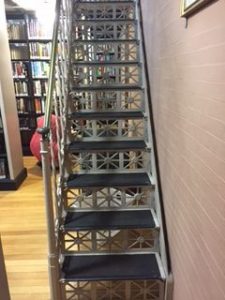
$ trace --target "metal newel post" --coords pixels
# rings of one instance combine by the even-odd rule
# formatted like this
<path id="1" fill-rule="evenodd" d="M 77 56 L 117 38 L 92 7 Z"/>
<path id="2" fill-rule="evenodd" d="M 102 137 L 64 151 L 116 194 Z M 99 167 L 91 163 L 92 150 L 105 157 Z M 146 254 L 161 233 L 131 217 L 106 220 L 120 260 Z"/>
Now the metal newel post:
<path id="1" fill-rule="evenodd" d="M 1 235 L 0 237 L 0 291 L 1 299 L 8 300 L 10 300 L 10 296 L 8 284 L 6 270 L 5 265 L 3 252 L 1 240 Z"/>
<path id="2" fill-rule="evenodd" d="M 43 128 L 42 131 L 41 146 L 42 164 L 44 187 L 45 200 L 46 216 L 47 223 L 48 241 L 48 258 L 49 276 L 50 290 L 51 300 L 61 300 L 61 293 L 59 279 L 59 261 L 57 245 L 56 237 L 55 232 L 55 225 L 53 205 L 52 185 L 51 180 L 50 157 L 49 150 L 49 146 L 48 129 Z"/>

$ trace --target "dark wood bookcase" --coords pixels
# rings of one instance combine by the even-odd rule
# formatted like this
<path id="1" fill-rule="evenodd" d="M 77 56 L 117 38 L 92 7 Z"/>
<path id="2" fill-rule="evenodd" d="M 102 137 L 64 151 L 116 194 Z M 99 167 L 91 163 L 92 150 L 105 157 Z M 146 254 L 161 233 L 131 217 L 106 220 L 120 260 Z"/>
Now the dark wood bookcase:
<path id="1" fill-rule="evenodd" d="M 16 97 L 17 107 L 23 152 L 23 155 L 31 155 L 29 146 L 31 138 L 37 126 L 36 119 L 44 113 L 46 96 L 46 92 L 48 84 L 48 77 L 50 60 L 51 42 L 51 28 L 47 31 L 43 28 L 41 24 L 35 16 L 31 14 L 11 14 L 7 13 L 7 25 L 11 58 L 13 78 Z"/>
<path id="2" fill-rule="evenodd" d="M 4 132 L 2 116 L 1 115 L 1 109 L 0 111 L 0 181 L 7 179 L 9 177 L 8 162 L 6 148 Z"/>

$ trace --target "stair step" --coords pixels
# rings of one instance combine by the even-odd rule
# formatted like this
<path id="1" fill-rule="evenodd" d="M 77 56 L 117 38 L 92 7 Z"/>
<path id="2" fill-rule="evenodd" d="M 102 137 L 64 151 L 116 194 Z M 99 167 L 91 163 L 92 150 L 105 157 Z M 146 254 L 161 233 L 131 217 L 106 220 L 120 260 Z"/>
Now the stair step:
<path id="1" fill-rule="evenodd" d="M 122 40 L 115 39 L 109 40 L 93 39 L 88 39 L 86 40 L 81 40 L 77 41 L 73 44 L 72 45 L 76 47 L 81 44 L 89 44 L 89 45 L 93 43 L 100 43 L 100 44 L 104 43 L 105 45 L 110 44 L 131 44 L 136 43 L 134 44 L 140 45 L 140 41 L 136 39 L 125 39 L 121 41 Z"/>
<path id="2" fill-rule="evenodd" d="M 147 173 L 122 173 L 118 174 L 116 173 L 113 173 L 109 174 L 72 174 L 68 177 L 67 182 L 67 187 L 70 188 L 82 188 L 103 187 L 128 187 L 151 186 L 151 184 L 150 179 Z"/>
<path id="3" fill-rule="evenodd" d="M 111 19 L 115 20 L 128 19 L 130 20 L 135 19 L 135 6 L 134 2 L 130 1 L 111 2 L 100 1 L 96 2 L 92 2 L 88 1 L 90 2 L 84 2 L 76 3 L 76 5 L 74 11 L 74 18 L 77 20 L 81 20 L 86 19 L 90 20 L 97 19 L 105 19 L 103 20 Z"/>
<path id="4" fill-rule="evenodd" d="M 135 90 L 142 90 L 143 92 L 143 88 L 139 85 L 132 85 L 128 86 L 120 85 L 114 87 L 109 85 L 102 85 L 104 86 L 98 85 L 100 86 L 82 86 L 84 87 L 77 86 L 71 91 L 72 93 L 76 92 L 95 91 L 102 91 L 102 92 L 106 90 L 114 91 L 118 91 L 122 90 L 123 91 L 128 90 L 126 91 Z"/>
<path id="5" fill-rule="evenodd" d="M 102 23 L 108 25 L 106 24 L 114 23 L 118 23 L 118 25 L 127 23 L 128 24 L 132 24 L 137 25 L 137 23 L 136 19 L 123 19 L 120 18 L 116 19 L 85 19 L 81 19 L 75 20 L 72 22 L 77 24 L 75 25 L 84 25 L 89 23 L 91 24 L 89 25 L 98 23 L 100 24 Z"/>
<path id="6" fill-rule="evenodd" d="M 163 280 L 158 261 L 157 254 L 152 253 L 150 254 L 142 254 L 120 255 L 80 255 L 76 256 L 72 255 L 65 256 L 65 258 L 62 269 L 62 281 L 78 281 L 119 280 Z"/>
<path id="7" fill-rule="evenodd" d="M 157 228 L 153 215 L 152 211 L 148 210 L 136 210 L 134 211 L 131 210 L 127 211 L 101 211 L 103 212 L 98 211 L 80 212 L 67 212 L 67 213 L 63 227 L 63 231 L 69 231 L 92 230 L 110 230 L 133 229 L 137 229 L 137 228 L 141 229 L 146 228 L 153 229 Z"/>
<path id="8" fill-rule="evenodd" d="M 72 142 L 68 147 L 68 151 L 72 153 L 75 152 L 79 152 L 86 151 L 84 152 L 103 151 L 120 151 L 137 150 L 142 149 L 140 150 L 146 149 L 147 146 L 144 140 L 137 140 L 117 141 L 105 140 L 103 141 L 89 142 L 83 141 L 85 142 L 81 141 Z"/>
<path id="9" fill-rule="evenodd" d="M 98 120 L 105 120 L 124 119 L 141 119 L 144 117 L 143 112 L 139 111 L 131 111 L 129 112 L 125 111 L 123 112 L 75 112 L 69 115 L 69 119 L 77 120 L 78 119 L 93 120 L 97 119 Z"/>
<path id="10" fill-rule="evenodd" d="M 79 61 L 79 60 L 73 63 L 76 67 L 77 65 L 88 66 L 97 66 L 101 67 L 108 66 L 120 66 L 118 65 L 126 66 L 139 65 L 137 66 L 141 67 L 141 63 L 137 61 L 91 61 L 93 62 L 87 61 Z"/>
<path id="11" fill-rule="evenodd" d="M 135 0 L 117 0 L 119 1 L 113 0 L 104 0 L 106 1 L 100 0 L 91 1 L 83 0 L 84 1 L 80 0 L 80 3 L 89 4 L 121 4 L 125 3 L 123 4 L 132 3 L 133 5 L 134 1 Z"/>

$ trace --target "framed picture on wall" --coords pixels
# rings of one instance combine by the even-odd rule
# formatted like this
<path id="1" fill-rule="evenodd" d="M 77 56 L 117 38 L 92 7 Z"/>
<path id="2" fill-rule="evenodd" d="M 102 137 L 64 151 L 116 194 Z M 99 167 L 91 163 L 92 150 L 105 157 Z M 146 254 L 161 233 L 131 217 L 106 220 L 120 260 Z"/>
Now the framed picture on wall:
<path id="1" fill-rule="evenodd" d="M 181 0 L 181 16 L 186 17 L 196 12 L 197 10 L 211 2 L 215 0 Z"/>

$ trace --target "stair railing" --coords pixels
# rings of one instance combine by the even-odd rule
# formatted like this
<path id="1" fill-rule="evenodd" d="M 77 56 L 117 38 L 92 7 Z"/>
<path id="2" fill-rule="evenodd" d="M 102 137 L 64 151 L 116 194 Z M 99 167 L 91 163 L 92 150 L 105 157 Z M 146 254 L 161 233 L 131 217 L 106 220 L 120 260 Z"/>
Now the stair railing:
<path id="1" fill-rule="evenodd" d="M 51 53 L 51 59 L 47 94 L 44 120 L 44 124 L 43 128 L 38 128 L 37 131 L 41 136 L 41 145 L 42 169 L 44 186 L 45 204 L 46 215 L 47 225 L 48 247 L 48 262 L 49 274 L 50 294 L 51 300 L 59 300 L 62 298 L 60 289 L 59 280 L 59 253 L 57 244 L 57 240 L 55 232 L 55 213 L 54 209 L 57 205 L 54 206 L 53 194 L 52 189 L 50 148 L 51 125 L 51 120 L 53 101 L 53 96 L 55 84 L 55 69 L 57 53 L 58 43 L 58 32 L 60 20 L 60 9 L 62 4 L 62 0 L 56 0 L 55 9 L 55 19 L 53 29 L 53 33 Z M 54 161 L 54 155 L 51 155 L 52 161 Z"/>

